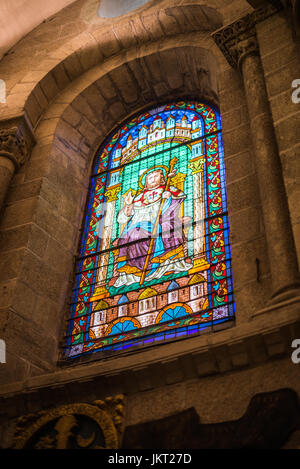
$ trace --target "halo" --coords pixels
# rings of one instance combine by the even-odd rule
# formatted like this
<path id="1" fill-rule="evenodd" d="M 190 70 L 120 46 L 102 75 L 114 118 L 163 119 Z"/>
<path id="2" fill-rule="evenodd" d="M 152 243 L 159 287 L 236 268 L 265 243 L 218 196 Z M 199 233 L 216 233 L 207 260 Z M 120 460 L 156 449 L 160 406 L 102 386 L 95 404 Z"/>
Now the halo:
<path id="1" fill-rule="evenodd" d="M 145 180 L 147 173 L 152 172 L 158 169 L 162 169 L 164 173 L 164 177 L 166 178 L 169 172 L 169 168 L 167 166 L 163 165 L 158 165 L 147 169 L 147 170 L 143 172 L 139 179 L 139 186 L 142 190 L 144 188 L 145 184 Z"/>

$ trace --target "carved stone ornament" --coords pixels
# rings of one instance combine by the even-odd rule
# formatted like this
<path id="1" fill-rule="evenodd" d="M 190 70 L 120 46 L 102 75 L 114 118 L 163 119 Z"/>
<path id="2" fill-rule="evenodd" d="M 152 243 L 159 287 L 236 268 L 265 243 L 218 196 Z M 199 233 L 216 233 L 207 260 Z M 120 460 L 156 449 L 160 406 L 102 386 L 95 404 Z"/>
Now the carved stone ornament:
<path id="1" fill-rule="evenodd" d="M 230 65 L 235 68 L 240 66 L 243 59 L 250 54 L 258 54 L 259 50 L 256 35 L 256 24 L 264 20 L 278 12 L 281 9 L 280 4 L 270 4 L 262 8 L 259 8 L 228 26 L 221 29 L 212 34 L 214 40 L 224 55 Z"/>
<path id="2" fill-rule="evenodd" d="M 124 404 L 124 397 L 121 395 L 113 397 L 108 397 L 104 401 L 98 400 L 90 404 L 84 403 L 70 404 L 53 409 L 22 417 L 18 421 L 14 439 L 13 449 L 117 449 L 119 446 L 119 440 L 122 429 Z"/>
<path id="3" fill-rule="evenodd" d="M 0 122 L 0 157 L 5 157 L 9 159 L 13 162 L 17 169 L 25 162 L 30 153 L 31 148 L 34 142 L 33 136 L 23 116 L 17 118 Z"/>

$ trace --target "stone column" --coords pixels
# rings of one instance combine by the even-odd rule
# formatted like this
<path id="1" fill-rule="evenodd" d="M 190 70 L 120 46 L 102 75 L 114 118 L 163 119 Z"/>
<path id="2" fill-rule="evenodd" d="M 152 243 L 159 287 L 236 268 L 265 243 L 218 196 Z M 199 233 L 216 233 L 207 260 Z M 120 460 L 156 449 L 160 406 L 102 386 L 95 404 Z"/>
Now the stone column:
<path id="1" fill-rule="evenodd" d="M 6 194 L 12 178 L 14 174 L 26 160 L 28 156 L 34 141 L 32 134 L 23 116 L 20 117 L 0 122 L 0 211 L 2 210 Z"/>
<path id="2" fill-rule="evenodd" d="M 260 57 L 256 34 L 255 24 L 264 18 L 263 10 L 249 15 L 217 33 L 218 37 L 215 39 L 231 65 L 238 67 L 242 74 L 250 121 L 256 169 L 262 206 L 272 280 L 273 293 L 272 295 L 273 303 L 300 294 L 300 286 L 298 266 L 283 178 L 281 165 L 267 93 L 262 65 Z M 270 14 L 270 10 L 265 10 L 267 18 Z"/>

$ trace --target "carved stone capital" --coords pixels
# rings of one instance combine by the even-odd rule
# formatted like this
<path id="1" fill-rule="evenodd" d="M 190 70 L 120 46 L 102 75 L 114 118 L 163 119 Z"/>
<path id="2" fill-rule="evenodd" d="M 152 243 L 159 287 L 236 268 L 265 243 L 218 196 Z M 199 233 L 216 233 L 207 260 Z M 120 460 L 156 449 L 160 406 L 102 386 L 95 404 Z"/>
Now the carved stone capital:
<path id="1" fill-rule="evenodd" d="M 256 36 L 256 24 L 262 21 L 276 13 L 281 9 L 280 5 L 274 4 L 268 4 L 267 6 L 260 8 L 229 25 L 216 31 L 212 36 L 214 40 L 224 55 L 230 65 L 235 68 L 240 66 L 243 59 L 248 55 L 259 54 L 259 49 Z"/>
<path id="2" fill-rule="evenodd" d="M 0 157 L 6 157 L 12 161 L 18 170 L 25 162 L 29 155 L 34 142 L 34 137 L 23 115 L 19 117 L 0 122 Z"/>

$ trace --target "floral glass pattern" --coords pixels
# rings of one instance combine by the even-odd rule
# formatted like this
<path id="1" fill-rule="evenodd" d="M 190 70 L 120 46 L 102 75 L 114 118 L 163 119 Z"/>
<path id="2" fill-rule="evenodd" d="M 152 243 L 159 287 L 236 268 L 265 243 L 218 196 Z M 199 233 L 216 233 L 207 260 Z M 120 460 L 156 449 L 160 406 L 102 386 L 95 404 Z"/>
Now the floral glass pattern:
<path id="1" fill-rule="evenodd" d="M 74 358 L 95 351 L 114 352 L 191 336 L 232 321 L 234 317 L 234 302 L 224 160 L 219 112 L 206 104 L 195 102 L 176 102 L 146 112 L 126 123 L 102 146 L 95 159 L 79 256 L 76 263 L 75 279 L 64 355 Z"/>

